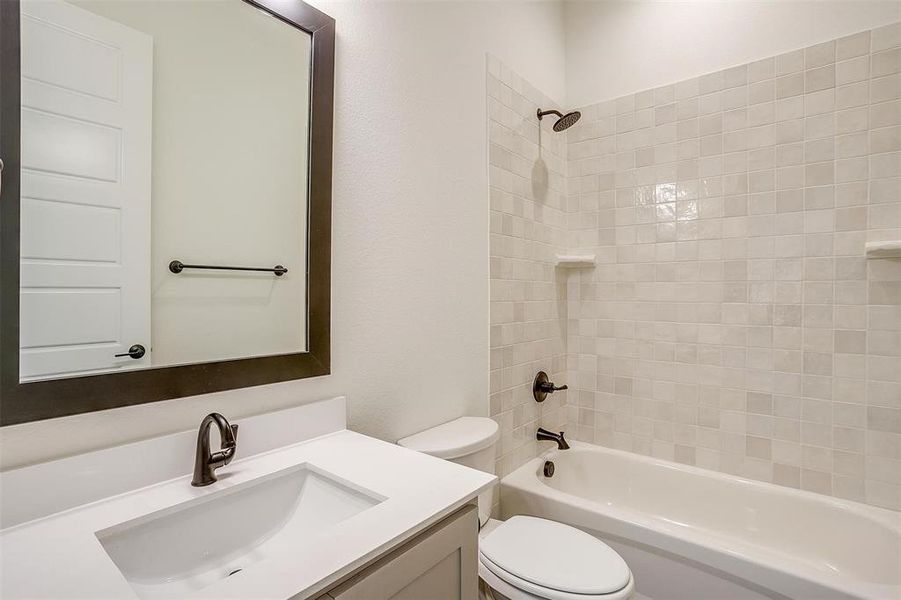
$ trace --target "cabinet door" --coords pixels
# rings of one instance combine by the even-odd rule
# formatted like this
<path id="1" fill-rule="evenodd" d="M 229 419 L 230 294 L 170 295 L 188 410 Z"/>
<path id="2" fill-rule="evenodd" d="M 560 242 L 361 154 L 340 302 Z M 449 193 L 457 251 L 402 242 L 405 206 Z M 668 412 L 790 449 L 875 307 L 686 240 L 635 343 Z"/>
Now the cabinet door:
<path id="1" fill-rule="evenodd" d="M 467 506 L 386 556 L 328 593 L 335 600 L 476 600 L 478 593 L 478 522 L 476 506 Z"/>

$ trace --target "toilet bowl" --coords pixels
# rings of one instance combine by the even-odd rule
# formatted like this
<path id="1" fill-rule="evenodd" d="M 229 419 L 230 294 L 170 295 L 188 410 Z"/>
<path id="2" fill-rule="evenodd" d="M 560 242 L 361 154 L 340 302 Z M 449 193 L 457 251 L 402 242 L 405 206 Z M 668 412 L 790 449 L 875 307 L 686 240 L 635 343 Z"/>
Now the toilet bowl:
<path id="1" fill-rule="evenodd" d="M 504 522 L 489 518 L 494 496 L 494 488 L 480 495 L 478 502 L 480 528 L 479 537 L 479 577 L 490 589 L 483 597 L 500 600 L 626 600 L 634 596 L 634 580 L 627 564 L 612 548 L 593 536 L 569 525 L 536 517 L 517 515 Z M 491 419 L 478 417 L 463 417 L 399 440 L 398 445 L 494 474 L 495 446 L 499 436 L 497 423 Z"/>

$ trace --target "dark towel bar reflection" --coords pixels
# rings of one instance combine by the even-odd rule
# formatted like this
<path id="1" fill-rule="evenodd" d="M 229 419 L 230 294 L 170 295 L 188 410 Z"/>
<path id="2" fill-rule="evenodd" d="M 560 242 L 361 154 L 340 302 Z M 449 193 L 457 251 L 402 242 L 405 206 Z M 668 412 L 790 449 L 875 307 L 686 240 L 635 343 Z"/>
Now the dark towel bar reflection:
<path id="1" fill-rule="evenodd" d="M 178 260 L 174 260 L 169 263 L 169 270 L 173 273 L 179 274 L 185 269 L 227 270 L 236 271 L 270 272 L 280 277 L 288 272 L 288 269 L 281 265 L 277 265 L 272 268 L 242 267 L 234 266 L 223 266 L 205 265 L 185 264 Z"/>

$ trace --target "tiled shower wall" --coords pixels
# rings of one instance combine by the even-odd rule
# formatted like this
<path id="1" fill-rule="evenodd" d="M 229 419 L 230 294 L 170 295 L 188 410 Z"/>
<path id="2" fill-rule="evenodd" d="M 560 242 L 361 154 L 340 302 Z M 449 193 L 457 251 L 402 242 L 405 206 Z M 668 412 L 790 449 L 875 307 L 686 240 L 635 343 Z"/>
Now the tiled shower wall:
<path id="1" fill-rule="evenodd" d="M 535 114 L 539 107 L 558 106 L 493 57 L 489 57 L 487 78 L 489 127 L 490 237 L 490 415 L 500 423 L 501 438 L 497 452 L 497 472 L 501 477 L 538 454 L 535 431 L 540 425 L 552 429 L 565 429 L 565 391 L 553 394 L 541 405 L 534 401 L 531 390 L 534 377 L 539 370 L 545 370 L 553 380 L 560 381 L 566 375 L 566 355 L 565 278 L 555 270 L 555 256 L 566 245 L 566 135 L 552 132 L 553 119 L 545 119 L 540 126 Z"/>
<path id="2" fill-rule="evenodd" d="M 570 429 L 575 438 L 706 468 L 901 510 L 901 259 L 866 259 L 865 242 L 901 238 L 901 26 L 894 25 L 586 107 L 581 121 L 568 132 L 566 222 L 569 248 L 597 254 L 597 266 L 569 275 L 565 307 L 553 307 L 554 276 L 547 257 L 563 226 L 558 151 L 545 158 L 553 173 L 550 197 L 542 204 L 528 196 L 529 161 L 536 155 L 535 128 L 521 123 L 535 103 L 497 80 L 492 86 L 492 203 L 492 413 L 512 421 L 514 458 L 519 458 L 517 428 L 537 416 L 519 388 L 542 352 L 553 352 L 554 369 L 568 368 Z M 565 363 L 557 336 L 568 330 Z"/>

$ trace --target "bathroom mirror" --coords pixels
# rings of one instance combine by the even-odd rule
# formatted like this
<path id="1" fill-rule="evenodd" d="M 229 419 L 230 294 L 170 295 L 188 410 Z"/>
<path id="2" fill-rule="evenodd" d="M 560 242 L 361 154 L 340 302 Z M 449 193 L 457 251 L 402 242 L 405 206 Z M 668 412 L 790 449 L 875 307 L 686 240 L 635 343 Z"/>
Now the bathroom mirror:
<path id="1" fill-rule="evenodd" d="M 0 5 L 2 87 L 0 97 L 0 157 L 2 161 L 2 297 L 0 301 L 2 424 L 14 423 L 328 373 L 330 219 L 334 20 L 300 0 L 4 0 Z"/>

